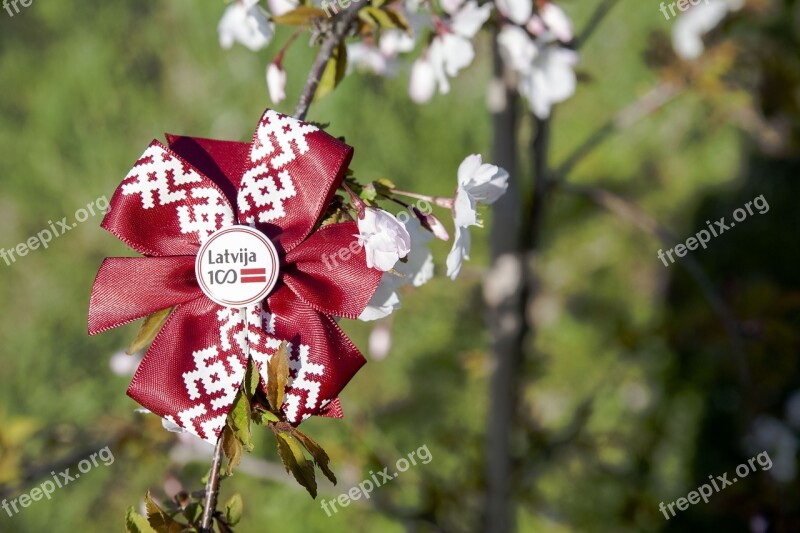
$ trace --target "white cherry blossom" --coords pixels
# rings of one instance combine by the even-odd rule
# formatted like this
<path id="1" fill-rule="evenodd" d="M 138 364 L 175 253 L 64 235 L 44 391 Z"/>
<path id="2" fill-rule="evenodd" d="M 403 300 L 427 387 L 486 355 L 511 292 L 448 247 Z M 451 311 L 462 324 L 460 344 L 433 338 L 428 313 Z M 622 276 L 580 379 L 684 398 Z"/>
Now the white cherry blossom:
<path id="1" fill-rule="evenodd" d="M 409 94 L 412 101 L 419 104 L 428 102 L 433 96 L 436 90 L 436 75 L 433 66 L 427 58 L 421 57 L 416 60 L 412 66 L 409 82 Z"/>
<path id="2" fill-rule="evenodd" d="M 396 65 L 394 59 L 381 52 L 380 48 L 361 42 L 347 44 L 348 70 L 364 70 L 380 76 L 389 76 L 393 75 L 396 69 Z"/>
<path id="3" fill-rule="evenodd" d="M 534 61 L 539 53 L 539 48 L 534 41 L 525 30 L 517 26 L 509 25 L 505 25 L 497 36 L 501 56 L 508 67 L 518 72 L 525 72 L 531 69 Z"/>
<path id="4" fill-rule="evenodd" d="M 357 222 L 359 233 L 358 237 L 365 250 L 367 267 L 387 271 L 392 269 L 399 259 L 405 257 L 411 250 L 411 238 L 406 228 L 390 213 L 381 209 L 366 207 Z"/>
<path id="5" fill-rule="evenodd" d="M 477 217 L 477 206 L 478 202 L 489 205 L 493 203 L 507 191 L 509 175 L 505 170 L 495 165 L 482 163 L 481 154 L 471 154 L 461 163 L 458 170 L 458 181 L 453 212 L 456 226 L 465 227 L 479 224 Z"/>
<path id="6" fill-rule="evenodd" d="M 387 271 L 383 276 L 376 290 L 367 306 L 358 318 L 360 321 L 371 321 L 386 317 L 401 306 L 400 296 L 396 290 L 403 285 L 403 278 Z"/>
<path id="7" fill-rule="evenodd" d="M 457 225 L 455 229 L 455 238 L 453 246 L 446 259 L 447 275 L 451 280 L 455 280 L 460 273 L 462 267 L 463 261 L 469 259 L 471 244 L 471 239 L 470 230 L 465 227 L 461 227 Z"/>
<path id="8" fill-rule="evenodd" d="M 578 61 L 578 54 L 572 50 L 556 46 L 546 46 L 541 48 L 529 72 L 523 74 L 520 80 L 519 91 L 527 100 L 535 115 L 541 119 L 547 119 L 550 115 L 552 106 L 569 98 L 576 92 L 577 79 L 574 68 Z"/>
<path id="9" fill-rule="evenodd" d="M 268 15 L 258 4 L 258 0 L 239 0 L 228 6 L 218 25 L 219 42 L 222 47 L 228 49 L 232 47 L 234 43 L 238 42 L 253 51 L 257 51 L 268 46 L 274 35 L 274 24 L 269 20 Z"/>
<path id="10" fill-rule="evenodd" d="M 539 16 L 544 24 L 551 33 L 559 40 L 566 43 L 572 41 L 573 37 L 573 27 L 571 21 L 561 7 L 551 2 L 547 2 L 539 9 Z"/>
<path id="11" fill-rule="evenodd" d="M 544 119 L 550 116 L 552 106 L 566 100 L 575 93 L 577 80 L 574 69 L 579 57 L 575 51 L 561 46 L 558 42 L 548 41 L 548 31 L 540 38 L 534 40 L 526 31 L 519 27 L 506 25 L 497 37 L 501 55 L 508 66 L 519 74 L 518 90 L 528 102 L 532 110 L 537 117 Z"/>
<path id="12" fill-rule="evenodd" d="M 533 4 L 532 0 L 496 0 L 495 2 L 499 12 L 505 17 L 515 24 L 519 25 L 523 25 L 528 22 L 532 15 Z"/>
<path id="13" fill-rule="evenodd" d="M 415 102 L 421 103 L 429 100 L 430 79 L 429 75 L 431 70 L 437 87 L 441 94 L 447 94 L 450 90 L 449 78 L 457 75 L 459 71 L 471 64 L 475 55 L 474 49 L 470 40 L 474 37 L 490 16 L 492 7 L 491 2 L 479 7 L 475 0 L 469 0 L 461 5 L 452 15 L 449 21 L 440 25 L 437 29 L 438 33 L 425 53 L 422 62 L 415 64 L 417 72 L 412 72 L 412 80 L 409 89 L 414 92 L 413 98 Z M 425 65 L 424 61 L 428 62 L 430 69 Z"/>
<path id="14" fill-rule="evenodd" d="M 478 154 L 474 154 L 467 157 L 460 165 L 458 171 L 458 181 L 453 210 L 455 225 L 455 237 L 453 246 L 447 258 L 447 276 L 455 280 L 460 272 L 464 260 L 469 258 L 471 241 L 469 226 L 480 225 L 477 212 L 477 203 L 492 204 L 507 191 L 509 174 L 503 169 L 495 165 L 482 163 L 482 157 Z"/>
<path id="15" fill-rule="evenodd" d="M 273 103 L 277 104 L 285 99 L 285 92 L 287 76 L 285 71 L 279 65 L 273 62 L 267 67 L 266 78 L 269 95 Z"/>
<path id="16" fill-rule="evenodd" d="M 289 12 L 295 9 L 299 6 L 299 2 L 291 0 L 267 0 L 270 12 L 275 16 L 280 16 Z"/>
<path id="17" fill-rule="evenodd" d="M 408 254 L 406 262 L 397 262 L 392 271 L 384 274 L 376 291 L 363 313 L 359 316 L 359 320 L 370 321 L 386 317 L 401 306 L 400 296 L 398 289 L 404 285 L 409 284 L 415 287 L 419 287 L 428 282 L 433 276 L 434 268 L 433 257 L 427 245 L 433 238 L 429 232 L 423 229 L 417 217 L 410 217 L 405 223 L 405 227 L 409 234 L 411 241 L 411 249 Z"/>
<path id="18" fill-rule="evenodd" d="M 705 48 L 702 37 L 712 30 L 731 12 L 741 9 L 744 4 L 744 0 L 705 0 L 707 1 L 692 7 L 687 11 L 679 16 L 674 25 L 672 35 L 672 42 L 675 52 L 682 58 L 688 60 L 695 59 L 701 55 Z"/>
<path id="19" fill-rule="evenodd" d="M 388 57 L 394 57 L 401 53 L 411 52 L 415 46 L 415 38 L 402 30 L 396 29 L 384 29 L 381 33 L 378 47 L 383 54 Z"/>

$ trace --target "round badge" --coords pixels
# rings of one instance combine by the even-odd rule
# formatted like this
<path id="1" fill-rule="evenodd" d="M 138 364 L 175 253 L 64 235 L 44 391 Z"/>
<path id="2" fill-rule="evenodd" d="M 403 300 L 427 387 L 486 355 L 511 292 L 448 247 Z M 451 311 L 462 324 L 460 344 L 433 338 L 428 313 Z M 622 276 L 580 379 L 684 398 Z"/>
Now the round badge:
<path id="1" fill-rule="evenodd" d="M 248 226 L 236 225 L 222 229 L 211 235 L 201 248 L 196 260 L 195 269 L 198 282 L 203 292 L 213 301 L 225 307 L 236 308 L 245 307 L 263 300 L 277 284 L 279 269 L 278 255 L 274 245 L 264 234 Z"/>

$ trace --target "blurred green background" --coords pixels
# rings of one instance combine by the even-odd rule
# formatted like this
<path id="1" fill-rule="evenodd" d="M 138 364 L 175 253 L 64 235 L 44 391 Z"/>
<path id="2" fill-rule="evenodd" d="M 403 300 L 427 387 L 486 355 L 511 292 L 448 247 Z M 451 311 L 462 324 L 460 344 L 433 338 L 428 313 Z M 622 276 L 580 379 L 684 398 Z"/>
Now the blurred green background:
<path id="1" fill-rule="evenodd" d="M 752 217 L 693 254 L 741 328 L 743 347 L 737 357 L 727 332 L 692 278 L 678 264 L 665 268 L 655 254 L 664 245 L 626 221 L 565 190 L 552 195 L 535 265 L 539 286 L 527 309 L 538 334 L 528 348 L 520 413 L 526 430 L 514 439 L 516 519 L 519 531 L 800 531 L 800 493 L 796 471 L 800 383 L 798 210 L 799 2 L 758 0 L 718 30 L 719 45 L 694 67 L 676 63 L 666 44 L 671 27 L 653 2 L 622 0 L 581 50 L 581 81 L 576 96 L 557 109 L 552 126 L 551 160 L 556 166 L 613 115 L 666 81 L 683 88 L 674 100 L 609 138 L 576 166 L 568 182 L 603 186 L 633 201 L 682 240 L 762 193 L 770 212 Z M 290 34 L 282 29 L 267 51 L 221 50 L 215 28 L 225 6 L 221 1 L 110 2 L 37 0 L 13 18 L 0 10 L 0 247 L 10 248 L 114 189 L 150 140 L 165 133 L 245 140 L 267 105 L 264 69 Z M 456 283 L 444 277 L 445 243 L 433 243 L 438 276 L 426 286 L 404 293 L 403 309 L 391 316 L 392 351 L 383 359 L 367 354 L 372 325 L 343 320 L 343 327 L 370 360 L 342 395 L 345 420 L 311 419 L 302 427 L 328 449 L 340 486 L 321 485 L 320 497 L 330 499 L 423 445 L 434 457 L 330 518 L 277 464 L 272 437 L 262 431 L 251 463 L 223 482 L 222 499 L 241 491 L 245 500 L 244 520 L 236 531 L 478 531 L 480 527 L 489 379 L 493 367 L 479 282 L 489 263 L 488 230 L 475 232 L 472 260 Z M 9 266 L 0 262 L 0 495 L 11 499 L 107 445 L 116 458 L 11 518 L 0 510 L 0 531 L 122 531 L 125 507 L 139 505 L 148 488 L 160 499 L 200 487 L 210 451 L 164 431 L 156 417 L 134 413 L 135 403 L 124 395 L 130 377 L 113 373 L 109 361 L 135 336 L 136 324 L 89 339 L 85 331 L 88 300 L 96 269 L 104 257 L 132 253 L 103 229 L 97 216 Z M 360 179 L 390 178 L 403 189 L 450 196 L 460 161 L 471 152 L 490 158 L 492 130 L 485 103 L 492 45 L 486 35 L 476 41 L 477 61 L 454 81 L 452 94 L 417 107 L 406 97 L 407 67 L 393 80 L 354 73 L 307 115 L 357 148 L 352 168 Z M 666 522 L 657 508 L 766 449 L 774 464 Z M 283 61 L 289 76 L 287 101 L 274 108 L 291 114 L 314 53 L 302 36 Z M 596 2 L 568 0 L 562 6 L 582 29 L 595 9 Z M 529 184 L 530 163 L 523 159 L 518 180 Z M 521 128 L 523 144 L 531 137 L 529 118 Z"/>

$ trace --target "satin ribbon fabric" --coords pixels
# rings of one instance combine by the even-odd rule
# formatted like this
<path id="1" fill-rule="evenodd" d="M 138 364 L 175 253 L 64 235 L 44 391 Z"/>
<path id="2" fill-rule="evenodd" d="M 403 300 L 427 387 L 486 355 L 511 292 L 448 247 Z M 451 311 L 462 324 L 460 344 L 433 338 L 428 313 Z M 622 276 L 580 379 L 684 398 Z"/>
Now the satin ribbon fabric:
<path id="1" fill-rule="evenodd" d="M 366 360 L 345 335 L 332 317 L 358 318 L 375 291 L 383 273 L 367 267 L 362 249 L 332 270 L 322 259 L 350 246 L 359 230 L 354 222 L 331 224 L 312 232 L 343 178 L 354 149 L 311 125 L 268 109 L 261 118 L 251 142 L 246 143 L 167 135 L 168 147 L 154 140 L 116 190 L 102 226 L 145 257 L 107 258 L 99 269 L 92 293 L 89 312 L 90 336 L 130 322 L 162 309 L 176 307 L 141 362 L 127 393 L 146 408 L 209 442 L 216 442 L 244 374 L 249 353 L 266 377 L 266 364 L 283 341 L 289 343 L 290 375 L 281 411 L 294 426 L 312 415 L 342 417 L 338 395 Z M 216 231 L 235 224 L 254 226 L 273 241 L 280 257 L 280 281 L 263 302 L 241 309 L 220 307 L 201 291 L 194 272 L 195 258 L 202 244 Z"/>

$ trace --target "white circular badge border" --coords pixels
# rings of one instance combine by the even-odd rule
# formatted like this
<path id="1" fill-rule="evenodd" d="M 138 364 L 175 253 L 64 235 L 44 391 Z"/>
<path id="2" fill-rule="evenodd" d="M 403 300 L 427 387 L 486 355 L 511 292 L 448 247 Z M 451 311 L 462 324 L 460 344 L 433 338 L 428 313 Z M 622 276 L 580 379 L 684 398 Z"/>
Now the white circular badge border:
<path id="1" fill-rule="evenodd" d="M 195 272 L 198 283 L 203 293 L 210 299 L 216 303 L 225 307 L 232 308 L 239 308 L 248 306 L 261 301 L 272 291 L 277 283 L 278 274 L 280 269 L 278 259 L 277 250 L 272 242 L 262 233 L 254 228 L 244 225 L 233 225 L 222 229 L 216 232 L 209 237 L 203 245 L 198 253 L 195 263 Z M 243 231 L 261 240 L 266 246 L 269 253 L 273 260 L 274 269 L 266 286 L 257 296 L 249 300 L 242 302 L 235 302 L 219 299 L 211 295 L 211 291 L 205 282 L 200 267 L 202 258 L 210 245 L 216 238 L 222 235 L 234 231 Z"/>

